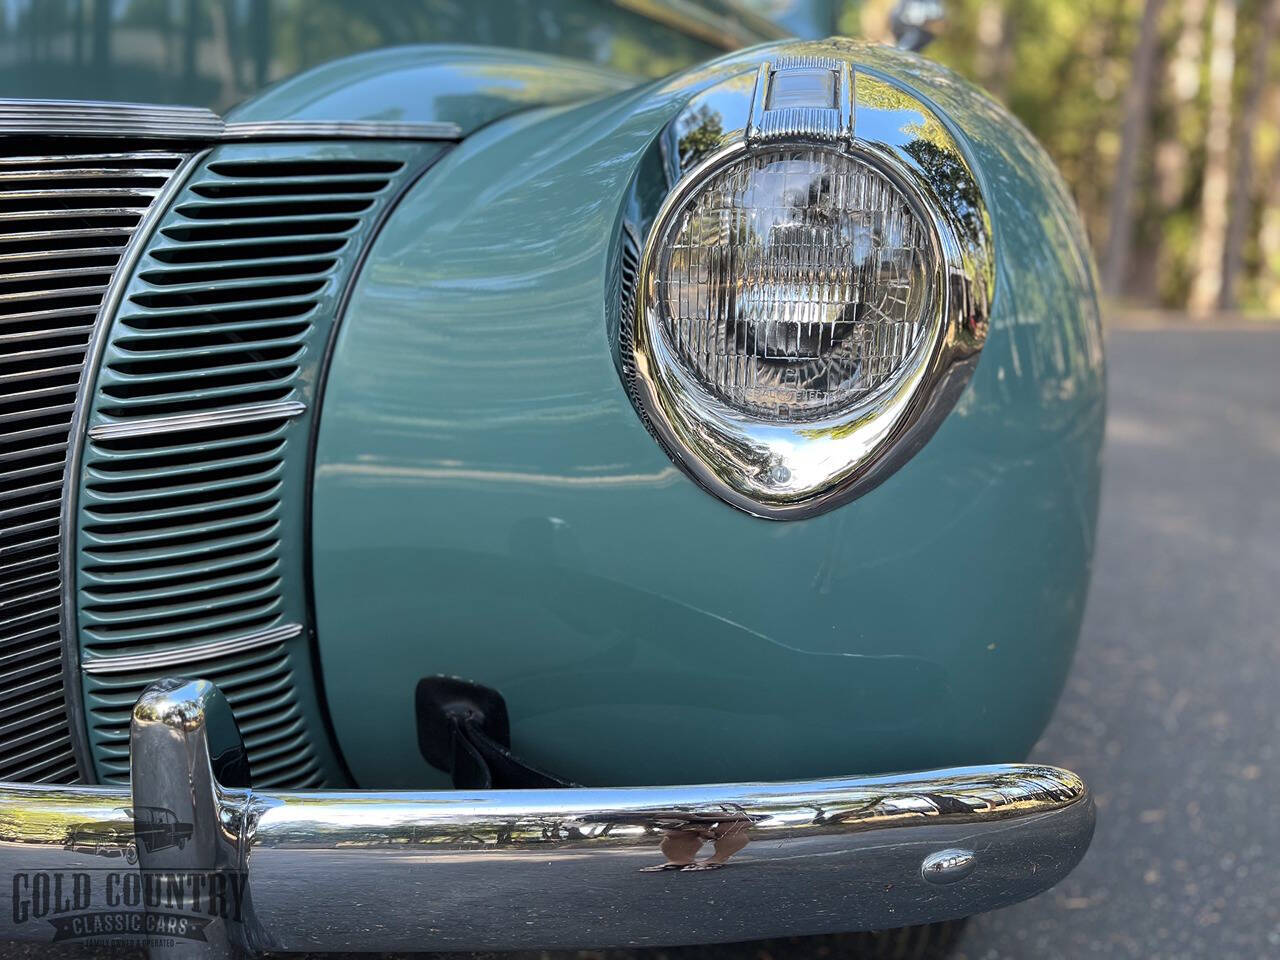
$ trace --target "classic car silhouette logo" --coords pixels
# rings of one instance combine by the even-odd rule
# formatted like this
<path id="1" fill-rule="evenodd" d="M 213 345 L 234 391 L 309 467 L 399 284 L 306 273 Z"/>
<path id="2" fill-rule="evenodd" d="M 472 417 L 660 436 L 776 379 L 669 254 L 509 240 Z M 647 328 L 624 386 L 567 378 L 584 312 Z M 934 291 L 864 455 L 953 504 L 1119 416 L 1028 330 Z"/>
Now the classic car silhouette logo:
<path id="1" fill-rule="evenodd" d="M 172 811 L 166 808 L 154 806 L 135 806 L 132 810 L 135 838 L 144 844 L 148 853 L 175 847 L 180 850 L 184 848 L 186 843 L 193 836 L 193 824 L 180 821 Z"/>
<path id="2" fill-rule="evenodd" d="M 63 846 L 65 850 L 112 858 L 122 857 L 131 865 L 137 862 L 138 856 L 134 830 L 129 825 L 101 822 L 88 822 L 72 825 L 69 829 Z M 120 808 L 128 816 L 128 809 Z"/>
<path id="3" fill-rule="evenodd" d="M 88 822 L 73 825 L 68 831 L 63 849 L 111 858 L 121 857 L 131 865 L 138 862 L 138 843 L 142 844 L 149 853 L 171 848 L 183 849 L 193 835 L 193 824 L 181 821 L 171 809 L 154 806 L 137 806 L 130 808 L 116 808 L 133 823 Z"/>

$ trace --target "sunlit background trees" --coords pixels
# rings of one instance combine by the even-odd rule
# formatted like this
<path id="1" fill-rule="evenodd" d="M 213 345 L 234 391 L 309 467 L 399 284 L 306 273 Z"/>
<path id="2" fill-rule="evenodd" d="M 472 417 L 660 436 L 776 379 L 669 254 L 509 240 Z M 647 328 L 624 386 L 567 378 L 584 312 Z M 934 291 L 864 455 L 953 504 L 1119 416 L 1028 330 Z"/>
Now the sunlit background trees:
<path id="1" fill-rule="evenodd" d="M 1096 250 L 1100 276 L 1109 297 L 1129 307 L 1177 309 L 1204 316 L 1238 312 L 1280 315 L 1280 0 L 946 0 L 947 22 L 927 53 L 989 89 L 1033 131 L 1058 163 L 1077 200 Z M 888 40 L 891 0 L 847 1 L 837 15 L 842 32 Z"/>

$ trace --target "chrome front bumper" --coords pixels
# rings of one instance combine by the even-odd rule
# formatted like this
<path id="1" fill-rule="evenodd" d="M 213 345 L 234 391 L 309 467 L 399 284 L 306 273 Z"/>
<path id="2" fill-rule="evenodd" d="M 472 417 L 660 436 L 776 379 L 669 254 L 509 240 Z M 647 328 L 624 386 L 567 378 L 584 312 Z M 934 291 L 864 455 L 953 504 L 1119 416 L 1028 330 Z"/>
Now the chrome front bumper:
<path id="1" fill-rule="evenodd" d="M 13 910 L 0 911 L 0 939 L 70 940 L 150 946 L 153 952 L 470 950 L 685 944 L 894 927 L 960 917 L 1019 902 L 1053 886 L 1081 860 L 1093 833 L 1094 809 L 1086 784 L 1066 770 L 1032 765 L 979 766 L 900 775 L 780 783 L 596 789 L 418 792 L 331 791 L 266 793 L 219 784 L 215 771 L 241 770 L 244 747 L 218 690 L 204 681 L 162 681 L 149 688 L 134 708 L 131 789 L 0 784 L 0 880 L 13 895 Z"/>

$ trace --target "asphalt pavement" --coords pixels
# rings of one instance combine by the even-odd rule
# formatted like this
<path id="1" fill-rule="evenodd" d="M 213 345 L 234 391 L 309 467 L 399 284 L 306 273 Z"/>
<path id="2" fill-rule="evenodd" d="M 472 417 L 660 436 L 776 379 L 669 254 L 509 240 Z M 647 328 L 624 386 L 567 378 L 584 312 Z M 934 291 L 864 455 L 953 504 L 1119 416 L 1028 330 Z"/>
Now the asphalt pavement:
<path id="1" fill-rule="evenodd" d="M 1226 960 L 1280 956 L 1280 778 L 1276 756 L 1280 735 L 1280 324 L 1272 329 L 1154 329 L 1113 331 L 1108 335 L 1110 396 L 1104 487 L 1092 590 L 1076 663 L 1055 717 L 1031 759 L 1074 768 L 1092 784 L 1098 808 L 1098 829 L 1091 849 L 1076 871 L 1049 894 L 969 921 L 945 955 L 960 960 L 1099 957 Z M 838 960 L 865 956 L 867 937 L 829 936 L 697 948 L 516 955 L 561 960 Z M 43 951 L 0 945 L 0 956 L 43 956 Z M 901 957 L 937 956 L 903 941 Z"/>

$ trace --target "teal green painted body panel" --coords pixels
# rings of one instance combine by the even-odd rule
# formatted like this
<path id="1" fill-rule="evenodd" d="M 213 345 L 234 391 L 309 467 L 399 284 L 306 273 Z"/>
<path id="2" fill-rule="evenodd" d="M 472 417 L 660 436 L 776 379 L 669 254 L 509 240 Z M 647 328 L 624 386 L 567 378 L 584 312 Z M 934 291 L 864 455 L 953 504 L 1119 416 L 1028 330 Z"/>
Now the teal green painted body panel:
<path id="1" fill-rule="evenodd" d="M 441 144 L 365 142 L 228 145 L 217 148 L 198 164 L 160 219 L 132 273 L 107 331 L 86 424 L 89 428 L 154 422 L 158 418 L 223 411 L 235 406 L 294 403 L 306 405 L 296 417 L 279 414 L 241 424 L 87 439 L 77 499 L 77 628 L 88 734 L 99 780 L 127 780 L 130 708 L 148 683 L 174 672 L 173 665 L 94 671 L 106 658 L 147 654 L 179 655 L 182 672 L 218 682 L 241 724 L 256 784 L 297 787 L 341 783 L 347 778 L 329 737 L 313 662 L 305 551 L 309 445 L 320 365 L 344 290 L 377 222 L 400 189 L 447 148 Z M 219 642 L 238 643 L 265 633 L 271 641 L 199 657 L 192 649 Z"/>
<path id="2" fill-rule="evenodd" d="M 228 120 L 242 122 L 277 120 L 317 121 L 370 120 L 401 122 L 449 121 L 458 124 L 465 133 L 520 109 L 578 101 L 635 86 L 635 80 L 588 64 L 536 53 L 475 46 L 414 46 L 388 48 L 337 60 L 275 85 L 229 114 Z"/>
<path id="3" fill-rule="evenodd" d="M 853 57 L 912 88 L 948 115 L 985 188 L 997 243 L 997 285 L 990 335 L 973 381 L 934 439 L 879 489 L 815 520 L 777 523 L 751 518 L 710 497 L 673 467 L 637 419 L 612 361 L 608 319 L 617 309 L 619 212 L 641 153 L 695 90 L 756 63 L 761 53 L 740 54 L 654 88 L 574 107 L 524 113 L 478 131 L 414 187 L 376 240 L 342 323 L 324 397 L 314 476 L 313 555 L 319 649 L 336 735 L 356 780 L 368 786 L 443 783 L 419 756 L 413 727 L 413 684 L 424 674 L 455 674 L 498 688 L 508 700 L 515 749 L 534 763 L 581 782 L 604 785 L 816 776 L 1020 759 L 1042 731 L 1066 676 L 1084 608 L 1096 516 L 1104 401 L 1102 351 L 1090 260 L 1075 212 L 1046 156 L 1007 114 L 968 85 L 919 57 L 851 45 Z"/>
<path id="4" fill-rule="evenodd" d="M 0 48 L 0 97 L 105 100 L 202 105 L 223 113 L 272 84 L 349 55 L 405 44 L 474 44 L 540 52 L 591 64 L 639 76 L 659 76 L 693 65 L 725 49 L 723 36 L 692 31 L 693 21 L 677 14 L 656 20 L 605 0 L 253 0 L 249 2 L 109 2 L 105 0 L 0 0 L 5 42 Z M 771 37 L 744 24 L 730 41 L 742 44 Z M 429 99 L 427 92 L 408 88 L 404 104 Z"/>

